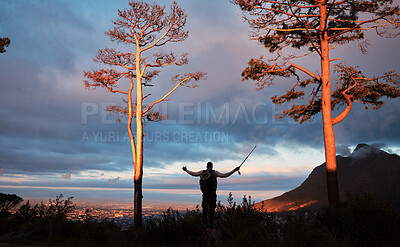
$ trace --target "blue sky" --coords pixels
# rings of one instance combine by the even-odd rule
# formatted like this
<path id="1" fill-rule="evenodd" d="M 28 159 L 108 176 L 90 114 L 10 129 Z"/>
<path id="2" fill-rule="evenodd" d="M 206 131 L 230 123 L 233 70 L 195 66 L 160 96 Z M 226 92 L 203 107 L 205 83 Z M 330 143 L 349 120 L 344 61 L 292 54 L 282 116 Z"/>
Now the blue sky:
<path id="1" fill-rule="evenodd" d="M 112 27 L 111 20 L 116 18 L 117 10 L 128 7 L 128 0 L 109 1 L 93 0 L 78 1 L 68 0 L 4 0 L 0 9 L 0 37 L 9 37 L 12 43 L 0 57 L 0 192 L 19 194 L 25 199 L 37 198 L 45 200 L 61 193 L 67 196 L 74 196 L 78 201 L 99 200 L 132 201 L 132 159 L 124 121 L 117 123 L 114 116 L 107 115 L 103 110 L 106 105 L 121 103 L 121 96 L 107 93 L 103 89 L 85 90 L 83 82 L 83 71 L 99 68 L 92 60 L 99 49 L 116 46 L 103 33 Z M 317 115 L 311 122 L 300 125 L 289 119 L 277 120 L 273 117 L 289 106 L 274 106 L 270 101 L 271 96 L 285 92 L 290 86 L 290 81 L 276 81 L 276 85 L 257 92 L 252 81 L 242 82 L 240 74 L 251 57 L 272 56 L 254 41 L 249 40 L 249 27 L 236 13 L 240 11 L 227 1 L 206 1 L 185 0 L 177 3 L 187 11 L 189 37 L 186 41 L 163 48 L 164 51 L 189 52 L 189 64 L 179 68 L 165 68 L 151 90 L 150 100 L 157 99 L 173 87 L 169 80 L 176 73 L 200 71 L 208 73 L 207 80 L 200 82 L 198 89 L 180 88 L 171 96 L 172 100 L 159 106 L 159 110 L 169 116 L 168 120 L 158 123 L 150 123 L 145 126 L 144 177 L 144 204 L 158 203 L 196 205 L 200 200 L 198 180 L 185 174 L 181 169 L 184 164 L 191 170 L 203 169 L 207 161 L 213 161 L 216 170 L 229 171 L 239 164 L 255 144 L 258 147 L 242 168 L 242 177 L 237 174 L 219 181 L 219 199 L 225 201 L 229 191 L 237 198 L 250 194 L 257 201 L 275 196 L 300 185 L 314 167 L 324 162 L 321 116 Z M 345 120 L 335 127 L 338 154 L 347 155 L 359 143 L 374 144 L 391 153 L 400 153 L 400 105 L 398 99 L 389 101 L 378 111 L 364 110 L 363 106 L 356 105 Z M 332 54 L 348 64 L 359 65 L 369 77 L 397 68 L 400 61 L 399 38 L 389 40 L 375 37 L 372 33 L 367 36 L 371 45 L 366 56 L 357 49 L 357 43 L 336 48 Z M 312 57 L 298 62 L 318 73 L 318 60 Z M 173 1 L 157 1 L 168 4 Z"/>

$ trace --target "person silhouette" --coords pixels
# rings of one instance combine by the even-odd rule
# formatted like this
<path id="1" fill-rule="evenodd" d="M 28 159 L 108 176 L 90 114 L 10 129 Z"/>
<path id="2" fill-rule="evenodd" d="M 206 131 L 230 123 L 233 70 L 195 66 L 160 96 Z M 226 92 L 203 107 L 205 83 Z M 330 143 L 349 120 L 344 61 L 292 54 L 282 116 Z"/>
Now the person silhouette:
<path id="1" fill-rule="evenodd" d="M 213 163 L 208 161 L 206 168 L 208 169 L 195 172 L 188 170 L 186 166 L 182 167 L 183 171 L 187 172 L 190 176 L 199 176 L 201 181 L 199 181 L 202 194 L 202 205 L 203 213 L 202 218 L 203 228 L 214 228 L 214 213 L 216 206 L 216 198 L 217 182 L 217 178 L 225 178 L 230 176 L 237 171 L 239 171 L 240 167 L 237 167 L 231 171 L 226 173 L 222 173 L 213 169 Z"/>

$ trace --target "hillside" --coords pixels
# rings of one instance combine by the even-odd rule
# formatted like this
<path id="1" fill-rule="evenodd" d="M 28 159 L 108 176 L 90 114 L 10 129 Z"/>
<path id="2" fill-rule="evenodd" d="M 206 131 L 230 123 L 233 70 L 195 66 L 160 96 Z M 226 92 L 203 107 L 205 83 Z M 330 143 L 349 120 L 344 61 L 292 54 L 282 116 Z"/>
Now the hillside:
<path id="1" fill-rule="evenodd" d="M 348 193 L 356 194 L 362 192 L 366 192 L 374 195 L 381 199 L 391 203 L 396 209 L 400 210 L 400 156 L 383 151 L 366 144 L 359 144 L 350 156 L 347 157 L 337 156 L 338 175 L 340 198 L 343 200 Z M 295 210 L 305 207 L 316 208 L 327 204 L 327 195 L 325 163 L 316 167 L 302 184 L 298 187 L 277 197 L 257 203 L 255 208 L 262 208 L 270 212 L 281 212 Z"/>

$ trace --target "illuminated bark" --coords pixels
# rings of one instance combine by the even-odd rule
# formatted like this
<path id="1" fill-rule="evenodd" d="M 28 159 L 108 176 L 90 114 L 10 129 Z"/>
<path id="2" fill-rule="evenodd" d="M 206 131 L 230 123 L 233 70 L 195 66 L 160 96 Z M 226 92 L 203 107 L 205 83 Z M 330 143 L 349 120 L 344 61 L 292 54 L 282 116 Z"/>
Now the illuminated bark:
<path id="1" fill-rule="evenodd" d="M 329 205 L 336 205 L 339 201 L 339 196 L 337 172 L 335 141 L 331 112 L 331 91 L 330 72 L 329 45 L 327 33 L 325 29 L 327 16 L 327 8 L 325 2 L 319 2 L 320 16 L 320 27 L 319 34 L 320 32 L 321 62 L 321 79 L 322 87 L 321 91 L 322 109 L 324 144 L 326 164 L 328 199 Z"/>

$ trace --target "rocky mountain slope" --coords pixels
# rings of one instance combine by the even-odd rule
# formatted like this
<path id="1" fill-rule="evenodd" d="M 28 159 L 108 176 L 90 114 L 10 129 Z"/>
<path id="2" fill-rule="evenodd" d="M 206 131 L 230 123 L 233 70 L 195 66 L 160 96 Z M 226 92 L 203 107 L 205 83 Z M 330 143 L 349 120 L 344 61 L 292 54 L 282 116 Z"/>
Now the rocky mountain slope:
<path id="1" fill-rule="evenodd" d="M 386 201 L 392 204 L 396 209 L 400 209 L 400 156 L 383 151 L 366 144 L 359 144 L 350 156 L 347 157 L 337 156 L 338 175 L 340 198 L 344 199 L 348 193 L 354 194 L 366 192 Z M 319 207 L 327 205 L 327 195 L 326 178 L 325 163 L 317 166 L 300 186 L 292 190 L 274 198 L 257 203 L 255 208 L 261 208 L 270 212 L 281 212 L 295 210 L 306 207 L 313 208 Z"/>

